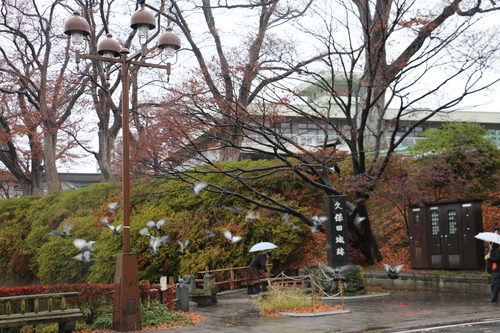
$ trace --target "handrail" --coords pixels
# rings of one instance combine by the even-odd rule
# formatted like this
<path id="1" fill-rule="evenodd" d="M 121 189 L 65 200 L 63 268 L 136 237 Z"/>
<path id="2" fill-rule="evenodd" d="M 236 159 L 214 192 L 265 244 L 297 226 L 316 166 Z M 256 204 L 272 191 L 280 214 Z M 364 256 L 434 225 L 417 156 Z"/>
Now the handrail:
<path id="1" fill-rule="evenodd" d="M 247 269 L 251 266 L 245 266 L 241 267 L 236 267 L 221 269 L 210 270 L 198 271 L 198 273 L 209 273 L 218 272 L 229 271 L 241 269 Z"/>
<path id="2" fill-rule="evenodd" d="M 14 308 L 12 303 L 21 301 L 17 312 L 24 315 L 29 310 L 26 301 L 32 301 L 32 307 L 30 307 L 34 313 L 40 312 L 40 300 L 47 300 L 46 308 L 48 312 L 52 312 L 54 309 L 53 298 L 60 299 L 60 311 L 66 311 L 66 297 L 70 297 L 79 295 L 79 292 L 65 292 L 61 293 L 54 293 L 40 294 L 24 295 L 12 296 L 0 297 L 0 303 L 5 304 L 4 309 L 4 315 L 8 316 L 14 314 Z"/>
<path id="3" fill-rule="evenodd" d="M 229 272 L 230 274 L 229 280 L 219 281 L 215 282 L 216 285 L 230 284 L 230 289 L 231 291 L 235 289 L 235 283 L 238 282 L 250 281 L 251 277 L 250 276 L 242 278 L 235 278 L 235 271 L 246 269 L 249 270 L 250 266 L 235 267 L 234 268 L 232 264 L 230 268 L 216 269 L 210 270 L 208 266 L 205 267 L 207 268 L 203 271 L 198 271 L 199 274 L 209 274 L 225 272 Z M 269 273 L 271 265 L 267 265 L 268 269 L 267 270 Z"/>
<path id="4" fill-rule="evenodd" d="M 47 298 L 51 298 L 68 297 L 76 296 L 80 293 L 78 292 L 65 292 L 61 293 L 57 293 L 37 294 L 28 295 L 12 296 L 0 297 L 0 302 L 14 301 L 33 298 L 43 299 Z"/>

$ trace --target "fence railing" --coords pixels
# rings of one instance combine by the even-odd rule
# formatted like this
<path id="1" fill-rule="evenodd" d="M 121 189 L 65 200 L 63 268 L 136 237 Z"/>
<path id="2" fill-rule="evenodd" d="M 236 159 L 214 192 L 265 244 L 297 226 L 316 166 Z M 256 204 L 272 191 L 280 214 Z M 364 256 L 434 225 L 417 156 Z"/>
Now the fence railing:
<path id="1" fill-rule="evenodd" d="M 234 267 L 232 264 L 229 268 L 217 269 L 210 270 L 208 266 L 206 266 L 205 270 L 196 272 L 199 274 L 210 274 L 216 276 L 216 285 L 218 285 L 220 290 L 231 290 L 239 289 L 241 283 L 246 281 L 250 281 L 251 279 L 249 272 L 249 266 L 238 267 Z"/>

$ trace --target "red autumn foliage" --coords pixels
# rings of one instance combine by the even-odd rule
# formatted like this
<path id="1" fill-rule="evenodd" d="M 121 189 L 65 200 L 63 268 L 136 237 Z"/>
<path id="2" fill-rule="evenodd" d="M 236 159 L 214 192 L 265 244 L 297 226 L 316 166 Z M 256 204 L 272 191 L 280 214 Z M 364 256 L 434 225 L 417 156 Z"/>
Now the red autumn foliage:
<path id="1" fill-rule="evenodd" d="M 84 305 L 97 309 L 102 306 L 109 307 L 113 304 L 114 290 L 114 284 L 103 284 L 79 283 L 77 284 L 71 284 L 39 285 L 17 287 L 0 289 L 0 297 L 54 293 L 71 292 L 80 292 L 77 297 L 68 298 L 67 301 L 80 307 Z M 160 286 L 147 283 L 139 285 L 141 299 L 159 299 L 159 294 Z M 174 290 L 170 287 L 163 295 L 164 303 L 170 308 L 174 303 Z"/>

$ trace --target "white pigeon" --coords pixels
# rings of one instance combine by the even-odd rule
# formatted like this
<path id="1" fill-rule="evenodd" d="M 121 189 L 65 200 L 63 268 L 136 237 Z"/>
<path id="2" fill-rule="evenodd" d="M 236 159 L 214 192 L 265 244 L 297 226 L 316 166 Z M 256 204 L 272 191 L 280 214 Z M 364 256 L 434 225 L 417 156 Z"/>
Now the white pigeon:
<path id="1" fill-rule="evenodd" d="M 289 223 L 289 219 L 291 215 L 292 214 L 286 213 L 283 217 L 283 219 L 285 223 L 286 224 L 292 227 L 293 230 L 297 230 L 299 227 L 294 224 L 290 222 Z"/>
<path id="2" fill-rule="evenodd" d="M 249 210 L 247 213 L 247 216 L 248 222 L 253 222 L 257 217 L 257 213 L 253 210 Z"/>
<path id="3" fill-rule="evenodd" d="M 228 240 L 230 244 L 233 244 L 241 240 L 243 238 L 240 236 L 233 236 L 230 231 L 227 230 L 223 232 L 224 237 Z"/>
<path id="4" fill-rule="evenodd" d="M 56 235 L 64 238 L 70 236 L 70 231 L 72 227 L 72 224 L 70 223 L 66 223 L 64 226 L 63 231 L 61 232 L 57 230 L 51 230 L 46 236 Z"/>
<path id="5" fill-rule="evenodd" d="M 186 249 L 189 244 L 189 240 L 186 240 L 185 243 L 183 243 L 179 240 L 177 240 L 177 242 L 179 245 L 181 249 L 178 253 L 180 255 L 185 255 L 186 253 Z"/>
<path id="6" fill-rule="evenodd" d="M 233 214 L 238 215 L 243 209 L 243 207 L 226 206 L 222 206 L 226 209 L 232 212 Z"/>
<path id="7" fill-rule="evenodd" d="M 91 259 L 91 251 L 84 251 L 84 252 L 78 255 L 73 257 L 73 259 L 83 262 L 88 265 L 90 266 L 93 263 Z"/>
<path id="8" fill-rule="evenodd" d="M 313 226 L 311 226 L 311 232 L 312 232 L 314 236 L 319 229 L 328 219 L 326 216 L 314 216 L 311 218 L 313 222 Z"/>
<path id="9" fill-rule="evenodd" d="M 147 227 L 143 228 L 140 230 L 139 231 L 140 234 L 148 236 L 151 236 Z"/>
<path id="10" fill-rule="evenodd" d="M 358 215 L 356 218 L 356 222 L 359 226 L 361 222 L 367 218 L 365 217 L 363 217 Z"/>
<path id="11" fill-rule="evenodd" d="M 201 190 L 202 190 L 209 184 L 203 181 L 200 181 L 192 185 L 192 188 L 193 192 L 197 197 L 201 197 L 200 194 Z"/>
<path id="12" fill-rule="evenodd" d="M 119 207 L 119 203 L 117 202 L 113 202 L 108 204 L 108 208 L 109 212 L 110 212 L 115 215 L 116 215 L 116 211 Z"/>
<path id="13" fill-rule="evenodd" d="M 83 239 L 75 239 L 74 238 L 73 243 L 77 248 L 86 252 L 92 252 L 92 246 L 97 242 L 95 241 L 87 241 Z"/>
<path id="14" fill-rule="evenodd" d="M 167 243 L 169 239 L 169 236 L 167 235 L 156 237 L 151 235 L 147 227 L 140 230 L 139 233 L 150 237 L 150 240 L 149 245 L 150 251 L 153 257 L 158 257 L 159 255 L 157 251 L 158 247 Z"/>
<path id="15" fill-rule="evenodd" d="M 150 228 L 154 228 L 158 230 L 160 230 L 162 226 L 166 223 L 166 221 L 165 219 L 161 219 L 156 222 L 155 222 L 152 220 L 146 222 L 146 226 Z"/>
<path id="16" fill-rule="evenodd" d="M 384 267 L 388 273 L 388 277 L 391 279 L 398 279 L 399 277 L 398 275 L 401 271 L 404 266 L 403 264 L 397 266 L 393 268 L 393 267 L 387 264 L 383 264 Z"/>
<path id="17" fill-rule="evenodd" d="M 113 226 L 109 224 L 108 219 L 107 217 L 101 219 L 101 223 L 104 227 L 108 228 L 112 231 L 114 235 L 119 235 L 119 231 L 122 227 L 124 225 Z"/>

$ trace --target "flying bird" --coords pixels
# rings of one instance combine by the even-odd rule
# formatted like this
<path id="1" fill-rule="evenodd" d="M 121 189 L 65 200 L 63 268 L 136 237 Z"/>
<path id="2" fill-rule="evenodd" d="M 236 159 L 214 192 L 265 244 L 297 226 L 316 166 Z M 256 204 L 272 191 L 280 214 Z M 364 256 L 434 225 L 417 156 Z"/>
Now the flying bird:
<path id="1" fill-rule="evenodd" d="M 50 236 L 54 235 L 63 237 L 64 238 L 70 236 L 70 231 L 72 227 L 72 224 L 70 223 L 66 223 L 64 226 L 63 231 L 61 232 L 57 230 L 52 230 L 45 236 Z"/>
<path id="2" fill-rule="evenodd" d="M 73 257 L 74 259 L 82 262 L 90 266 L 94 263 L 91 259 L 91 255 L 93 250 L 92 247 L 95 242 L 96 244 L 96 241 L 87 241 L 83 239 L 73 239 L 73 244 L 79 249 L 83 251 L 83 253 L 77 254 L 79 255 Z"/>
<path id="3" fill-rule="evenodd" d="M 119 235 L 119 231 L 122 227 L 124 225 L 113 226 L 109 224 L 108 219 L 107 217 L 101 219 L 101 223 L 104 227 L 108 228 L 112 231 L 114 235 Z"/>
<path id="4" fill-rule="evenodd" d="M 178 253 L 180 255 L 185 255 L 186 253 L 186 249 L 189 244 L 189 240 L 186 240 L 185 243 L 183 243 L 179 240 L 177 240 L 177 242 L 179 245 L 181 249 Z"/>
<path id="5" fill-rule="evenodd" d="M 167 243 L 169 239 L 169 236 L 167 235 L 156 237 L 151 235 L 147 227 L 140 230 L 139 233 L 150 237 L 149 248 L 151 253 L 153 257 L 158 257 L 159 255 L 157 251 L 158 247 Z"/>
<path id="6" fill-rule="evenodd" d="M 162 226 L 166 223 L 166 221 L 165 219 L 161 219 L 156 222 L 155 222 L 152 220 L 146 222 L 146 226 L 150 228 L 154 228 L 158 230 L 160 230 Z"/>
<path id="7" fill-rule="evenodd" d="M 328 219 L 326 216 L 314 216 L 311 218 L 313 222 L 313 226 L 311 226 L 311 232 L 312 232 L 314 236 L 316 233 L 323 225 Z"/>
<path id="8" fill-rule="evenodd" d="M 335 165 L 331 168 L 329 169 L 335 172 L 340 175 L 340 169 L 338 165 Z"/>
<path id="9" fill-rule="evenodd" d="M 249 210 L 247 213 L 247 216 L 248 222 L 253 222 L 257 217 L 257 213 L 253 210 Z"/>
<path id="10" fill-rule="evenodd" d="M 340 279 L 340 271 L 337 267 L 335 270 L 334 268 L 333 276 L 333 280 L 335 281 L 339 281 Z"/>
<path id="11" fill-rule="evenodd" d="M 203 181 L 201 181 L 192 185 L 192 190 L 195 195 L 200 198 L 201 198 L 200 192 L 209 184 Z"/>
<path id="12" fill-rule="evenodd" d="M 244 209 L 241 207 L 227 206 L 223 206 L 223 207 L 231 212 L 236 215 L 237 215 Z"/>
<path id="13" fill-rule="evenodd" d="M 399 265 L 393 268 L 393 267 L 387 264 L 384 264 L 383 263 L 384 267 L 388 273 L 388 277 L 391 279 L 398 279 L 399 277 L 398 275 L 402 269 L 404 265 Z"/>
<path id="14" fill-rule="evenodd" d="M 291 217 L 291 214 L 287 213 L 283 216 L 283 219 L 285 223 L 286 224 L 292 227 L 293 230 L 298 230 L 296 229 L 300 228 L 293 223 L 289 222 L 289 218 Z"/>
<path id="15" fill-rule="evenodd" d="M 110 212 L 114 215 L 116 215 L 116 211 L 119 207 L 119 203 L 117 202 L 113 202 L 108 204 L 108 208 L 109 212 Z"/>
<path id="16" fill-rule="evenodd" d="M 363 217 L 358 215 L 356 218 L 356 222 L 359 226 L 360 224 L 360 223 L 366 219 L 366 217 Z"/>
<path id="17" fill-rule="evenodd" d="M 241 240 L 243 238 L 240 236 L 233 236 L 230 231 L 227 230 L 223 232 L 224 237 L 228 240 L 230 244 L 233 244 Z"/>
<path id="18" fill-rule="evenodd" d="M 90 266 L 94 263 L 93 262 L 91 259 L 91 251 L 85 251 L 82 253 L 78 254 L 78 255 L 73 257 L 73 259 L 80 261 Z"/>
<path id="19" fill-rule="evenodd" d="M 207 229 L 202 232 L 202 233 L 208 236 L 209 237 L 213 238 L 214 236 L 215 238 L 215 234 L 209 230 Z"/>
<path id="20" fill-rule="evenodd" d="M 73 243 L 78 249 L 85 251 L 83 252 L 92 252 L 92 246 L 97 242 L 95 241 L 87 241 L 83 239 L 75 239 L 74 238 Z"/>

